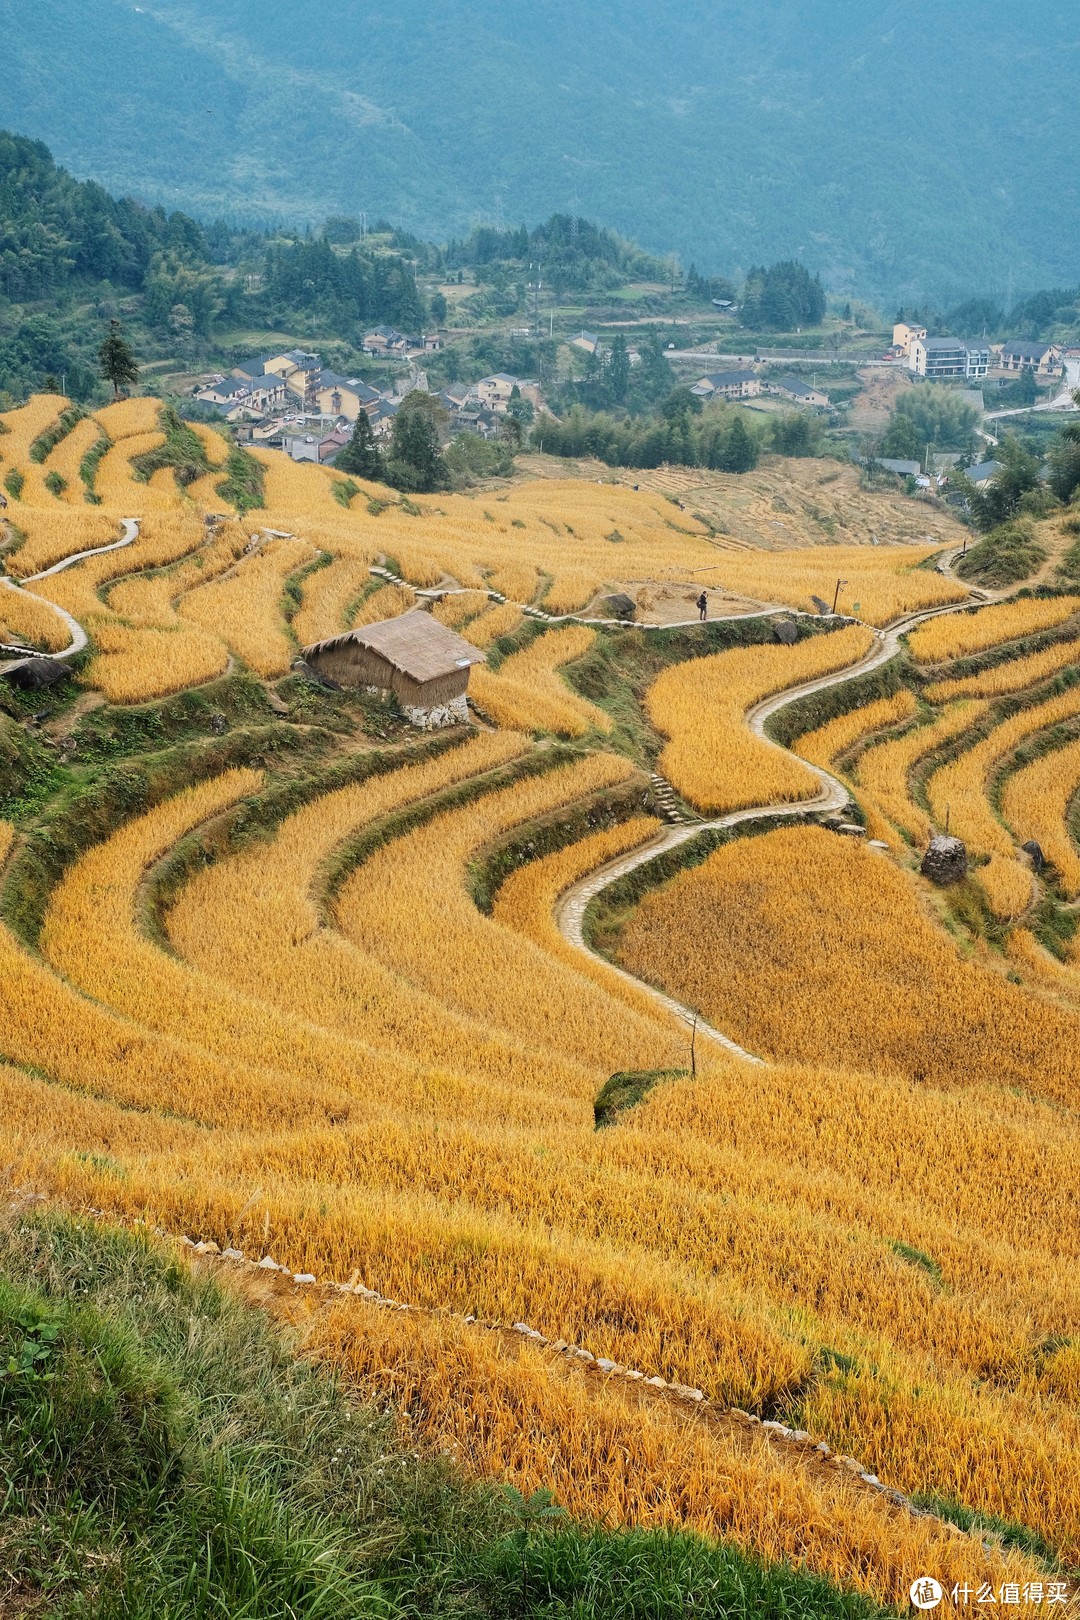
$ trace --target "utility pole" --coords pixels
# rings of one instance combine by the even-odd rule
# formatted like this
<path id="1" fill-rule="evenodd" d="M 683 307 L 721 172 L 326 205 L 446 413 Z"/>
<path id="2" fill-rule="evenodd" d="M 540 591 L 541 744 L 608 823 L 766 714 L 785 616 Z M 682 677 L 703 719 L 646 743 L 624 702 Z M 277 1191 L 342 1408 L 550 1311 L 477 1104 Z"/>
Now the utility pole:
<path id="1" fill-rule="evenodd" d="M 841 587 L 847 584 L 847 580 L 837 578 L 834 596 L 834 601 L 832 607 L 832 612 L 834 616 L 837 611 L 838 600 Z"/>
<path id="2" fill-rule="evenodd" d="M 698 1014 L 695 1012 L 692 1025 L 691 1044 L 691 1066 L 692 1078 L 696 1079 L 696 1035 L 698 1020 Z"/>

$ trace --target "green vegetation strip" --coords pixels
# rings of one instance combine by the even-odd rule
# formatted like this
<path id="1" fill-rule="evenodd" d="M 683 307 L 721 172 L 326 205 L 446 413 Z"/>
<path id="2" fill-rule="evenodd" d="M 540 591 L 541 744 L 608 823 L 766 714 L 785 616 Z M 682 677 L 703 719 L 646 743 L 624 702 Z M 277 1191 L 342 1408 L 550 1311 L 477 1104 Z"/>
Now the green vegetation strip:
<path id="1" fill-rule="evenodd" d="M 103 432 L 82 458 L 79 469 L 80 478 L 84 485 L 84 496 L 87 503 L 101 505 L 101 497 L 96 494 L 95 485 L 97 470 L 102 459 L 110 448 L 113 441 Z"/>
<path id="2" fill-rule="evenodd" d="M 469 1482 L 448 1459 L 418 1454 L 391 1416 L 364 1401 L 328 1368 L 300 1358 L 294 1338 L 205 1274 L 192 1275 L 162 1246 L 107 1226 L 37 1213 L 10 1217 L 0 1233 L 0 1483 L 4 1496 L 0 1612 L 71 1620 L 92 1615 L 104 1620 L 422 1620 L 676 1620 L 873 1620 L 884 1611 L 803 1571 L 765 1565 L 731 1547 L 673 1531 L 620 1530 L 574 1522 L 543 1491 L 526 1500 L 513 1490 Z"/>
<path id="3" fill-rule="evenodd" d="M 265 504 L 264 471 L 261 462 L 235 444 L 230 450 L 226 462 L 224 479 L 215 486 L 217 494 L 227 501 L 242 515 L 250 510 L 263 508 Z"/>
<path id="4" fill-rule="evenodd" d="M 30 459 L 38 464 L 43 463 L 51 452 L 74 428 L 88 414 L 81 406 L 73 405 L 59 415 L 56 421 L 33 441 L 29 450 Z"/>
<path id="5" fill-rule="evenodd" d="M 210 461 L 202 441 L 190 425 L 182 421 L 172 406 L 164 406 L 159 417 L 161 429 L 165 436 L 165 443 L 158 448 L 134 459 L 131 464 L 134 478 L 141 482 L 148 482 L 156 472 L 170 467 L 173 471 L 179 484 L 186 487 L 211 471 Z"/>
<path id="6" fill-rule="evenodd" d="M 643 783 L 639 780 L 605 792 L 592 799 L 563 809 L 555 816 L 538 818 L 513 832 L 474 862 L 468 873 L 469 889 L 474 902 L 483 913 L 490 914 L 498 891 L 513 872 L 532 862 L 555 853 L 598 831 L 611 828 L 643 812 Z"/>
<path id="7" fill-rule="evenodd" d="M 637 1106 L 656 1085 L 665 1081 L 688 1078 L 691 1072 L 686 1069 L 644 1071 L 619 1071 L 609 1077 L 595 1099 L 594 1108 L 595 1125 L 597 1129 L 613 1125 L 622 1114 Z"/>

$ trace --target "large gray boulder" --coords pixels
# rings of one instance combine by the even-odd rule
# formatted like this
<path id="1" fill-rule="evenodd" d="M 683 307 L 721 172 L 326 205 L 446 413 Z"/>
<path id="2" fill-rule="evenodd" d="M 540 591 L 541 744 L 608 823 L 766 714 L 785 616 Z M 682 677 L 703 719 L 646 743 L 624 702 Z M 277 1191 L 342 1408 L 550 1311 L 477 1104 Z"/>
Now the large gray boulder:
<path id="1" fill-rule="evenodd" d="M 5 668 L 1 673 L 14 685 L 28 691 L 41 691 L 62 680 L 67 672 L 63 664 L 51 658 L 43 656 L 32 656 Z"/>
<path id="2" fill-rule="evenodd" d="M 953 836 L 937 834 L 932 838 L 921 864 L 921 873 L 939 886 L 946 886 L 962 881 L 967 875 L 968 861 L 966 848 L 962 840 Z"/>

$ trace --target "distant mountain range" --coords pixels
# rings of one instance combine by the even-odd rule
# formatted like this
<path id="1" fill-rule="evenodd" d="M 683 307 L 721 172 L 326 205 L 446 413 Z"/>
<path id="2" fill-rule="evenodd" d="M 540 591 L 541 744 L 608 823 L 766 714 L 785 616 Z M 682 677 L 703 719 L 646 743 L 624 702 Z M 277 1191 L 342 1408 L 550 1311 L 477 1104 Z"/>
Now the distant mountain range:
<path id="1" fill-rule="evenodd" d="M 118 191 L 212 217 L 321 221 L 328 214 L 366 212 L 441 239 L 481 222 L 513 224 L 565 209 L 595 217 L 658 253 L 673 249 L 703 270 L 737 275 L 756 262 L 797 255 L 833 289 L 897 300 L 984 290 L 1009 303 L 1028 288 L 1080 280 L 1080 141 L 1075 101 L 1080 35 L 1070 7 L 1042 0 L 1018 7 L 1003 0 L 893 0 L 404 0 L 339 0 L 327 7 L 296 0 L 50 0 L 0 0 L 0 123 L 48 141 L 61 163 Z"/>

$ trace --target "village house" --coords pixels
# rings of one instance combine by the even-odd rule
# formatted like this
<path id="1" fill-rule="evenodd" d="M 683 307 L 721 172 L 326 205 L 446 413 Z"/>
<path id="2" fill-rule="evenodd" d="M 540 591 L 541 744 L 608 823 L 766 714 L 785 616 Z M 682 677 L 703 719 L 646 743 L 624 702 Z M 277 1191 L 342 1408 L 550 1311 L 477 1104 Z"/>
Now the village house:
<path id="1" fill-rule="evenodd" d="M 425 730 L 468 721 L 467 690 L 471 666 L 485 662 L 485 654 L 423 610 L 415 609 L 400 616 L 364 626 L 303 649 L 304 661 L 318 674 L 342 687 L 361 688 L 384 697 L 394 695 L 412 722 Z"/>
<path id="2" fill-rule="evenodd" d="M 315 403 L 318 409 L 325 414 L 345 417 L 353 423 L 363 409 L 370 416 L 376 409 L 382 397 L 380 393 L 359 378 L 347 378 L 324 368 L 315 395 Z"/>
<path id="3" fill-rule="evenodd" d="M 374 356 L 403 356 L 411 346 L 409 338 L 391 327 L 382 325 L 365 334 L 361 345 L 364 352 Z"/>
<path id="4" fill-rule="evenodd" d="M 736 370 L 704 375 L 689 391 L 704 400 L 721 398 L 731 400 L 757 397 L 763 392 L 761 377 L 751 370 Z"/>
<path id="5" fill-rule="evenodd" d="M 898 322 L 893 325 L 892 348 L 905 358 L 910 358 L 911 345 L 914 340 L 925 340 L 927 336 L 927 330 L 925 326 L 916 323 Z"/>
<path id="6" fill-rule="evenodd" d="M 383 398 L 370 414 L 370 418 L 373 434 L 378 439 L 384 439 L 389 437 L 392 431 L 394 422 L 400 408 L 399 402 Z"/>
<path id="7" fill-rule="evenodd" d="M 456 382 L 449 385 L 439 393 L 439 401 L 452 415 L 466 406 L 471 397 L 471 390 L 468 384 Z"/>
<path id="8" fill-rule="evenodd" d="M 1039 342 L 1026 342 L 1018 340 L 1010 340 L 1001 345 L 997 363 L 1004 372 L 1020 372 L 1029 368 L 1038 376 L 1051 377 L 1061 375 L 1063 355 L 1061 346 Z"/>
<path id="9" fill-rule="evenodd" d="M 274 404 L 292 397 L 313 407 L 321 370 L 321 363 L 318 356 L 306 351 L 294 350 L 283 353 L 275 353 L 246 360 L 233 368 L 232 376 L 250 384 Z"/>
<path id="10" fill-rule="evenodd" d="M 1002 468 L 1002 463 L 992 459 L 967 468 L 965 477 L 978 488 L 984 487 L 993 481 Z"/>
<path id="11" fill-rule="evenodd" d="M 536 381 L 524 381 L 509 374 L 499 373 L 484 378 L 474 385 L 472 394 L 480 406 L 502 414 L 507 411 L 514 389 L 517 388 L 522 398 L 535 405 L 539 405 L 539 391 Z"/>
<path id="12" fill-rule="evenodd" d="M 249 398 L 250 380 L 236 377 L 229 377 L 209 383 L 197 389 L 194 397 L 201 402 L 225 410 L 237 407 Z"/>
<path id="13" fill-rule="evenodd" d="M 263 416 L 286 403 L 288 395 L 287 385 L 282 378 L 272 373 L 267 373 L 261 376 L 253 378 L 249 386 L 248 402 L 251 408 Z"/>
<path id="14" fill-rule="evenodd" d="M 597 334 L 583 330 L 571 340 L 571 345 L 593 356 L 597 353 L 600 341 Z"/>
<path id="15" fill-rule="evenodd" d="M 980 378 L 986 375 L 990 361 L 989 346 L 984 343 L 971 343 L 956 337 L 924 337 L 912 339 L 907 369 L 912 373 L 930 379 L 950 377 Z"/>
<path id="16" fill-rule="evenodd" d="M 328 430 L 323 424 L 303 424 L 300 430 L 282 432 L 282 450 L 294 461 L 324 464 L 332 463 L 339 451 L 352 435 L 349 429 L 340 430 L 336 426 Z"/>
<path id="17" fill-rule="evenodd" d="M 815 385 L 810 385 L 798 378 L 788 377 L 771 384 L 771 391 L 796 403 L 816 407 L 829 407 L 829 395 Z"/>

